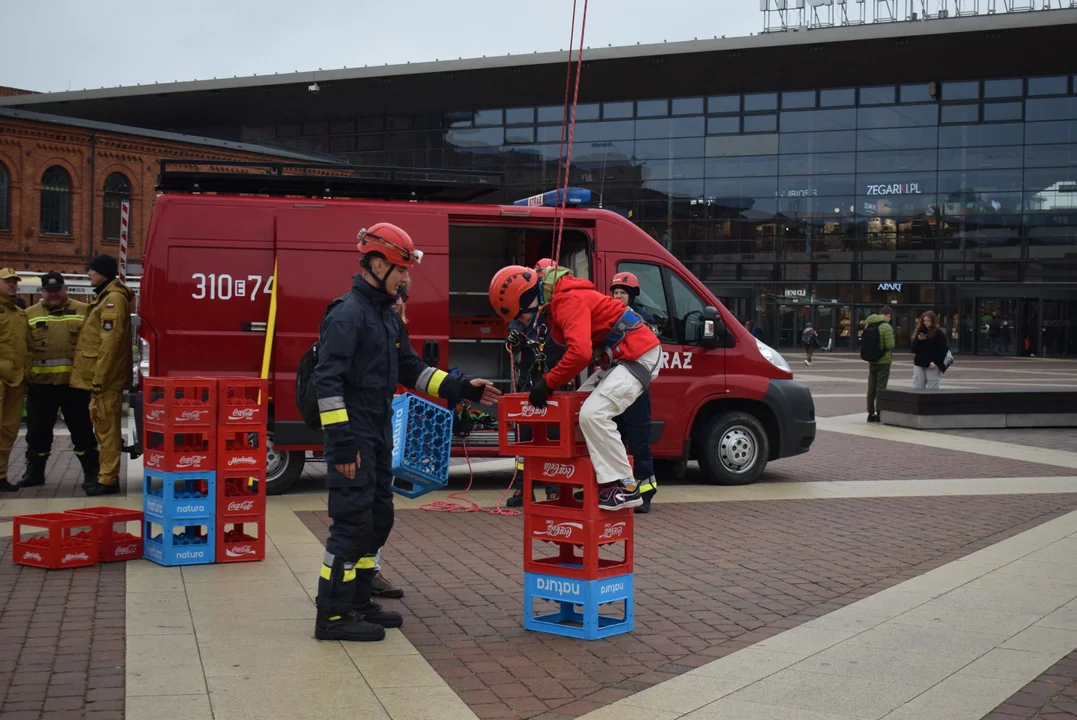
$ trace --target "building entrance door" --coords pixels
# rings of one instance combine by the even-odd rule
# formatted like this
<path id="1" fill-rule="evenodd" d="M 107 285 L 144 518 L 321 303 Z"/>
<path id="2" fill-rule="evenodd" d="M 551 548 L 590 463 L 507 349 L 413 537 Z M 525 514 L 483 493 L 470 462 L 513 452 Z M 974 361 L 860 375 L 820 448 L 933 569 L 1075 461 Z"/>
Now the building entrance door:
<path id="1" fill-rule="evenodd" d="M 976 348 L 977 355 L 1013 356 L 1017 354 L 1019 327 L 1021 325 L 1020 314 L 1024 301 L 1016 298 L 978 298 L 977 305 L 978 330 Z"/>

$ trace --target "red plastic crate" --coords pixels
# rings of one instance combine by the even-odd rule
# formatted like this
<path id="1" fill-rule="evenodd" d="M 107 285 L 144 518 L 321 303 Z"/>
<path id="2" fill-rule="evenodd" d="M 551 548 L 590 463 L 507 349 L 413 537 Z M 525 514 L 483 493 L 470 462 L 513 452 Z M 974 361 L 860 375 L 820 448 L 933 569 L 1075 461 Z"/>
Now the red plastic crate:
<path id="1" fill-rule="evenodd" d="M 264 428 L 268 422 L 268 380 L 252 378 L 224 377 L 218 379 L 218 422 L 219 426 L 244 425 L 260 425 Z"/>
<path id="2" fill-rule="evenodd" d="M 267 427 L 254 425 L 243 427 L 220 427 L 216 434 L 217 456 L 217 467 L 220 472 L 229 471 L 264 471 L 267 466 Z"/>
<path id="3" fill-rule="evenodd" d="M 143 512 L 104 506 L 65 511 L 68 514 L 79 517 L 96 519 L 97 523 L 99 562 L 123 561 L 142 558 L 143 554 L 143 541 L 141 536 L 127 532 L 127 522 L 137 522 L 142 527 L 144 517 Z"/>
<path id="4" fill-rule="evenodd" d="M 537 408 L 528 403 L 528 393 L 515 393 L 503 395 L 498 404 L 498 421 L 499 453 L 503 456 L 520 456 L 526 458 L 574 458 L 587 455 L 587 448 L 578 424 L 580 409 L 589 394 L 585 392 L 557 392 L 551 395 L 545 408 Z M 532 433 L 531 440 L 518 441 L 513 426 L 530 426 Z"/>
<path id="5" fill-rule="evenodd" d="M 450 337 L 454 339 L 503 339 L 507 333 L 507 327 L 503 320 L 497 317 L 451 317 Z"/>
<path id="6" fill-rule="evenodd" d="M 584 580 L 594 580 L 633 572 L 634 549 L 633 528 L 633 509 L 628 509 L 614 512 L 604 511 L 598 519 L 580 519 L 550 509 L 525 511 L 524 517 L 524 571 Z M 556 546 L 556 555 L 543 558 L 534 551 L 545 542 Z"/>
<path id="7" fill-rule="evenodd" d="M 212 427 L 216 424 L 217 408 L 217 381 L 213 378 L 189 377 L 162 378 L 148 378 L 144 381 L 143 408 L 144 422 L 179 428 Z"/>
<path id="8" fill-rule="evenodd" d="M 240 516 L 264 515 L 266 506 L 265 484 L 266 480 L 265 471 L 247 472 L 240 470 L 222 470 L 217 472 L 216 493 L 216 513 L 219 525 L 225 518 Z"/>
<path id="9" fill-rule="evenodd" d="M 98 524 L 94 519 L 59 512 L 17 516 L 13 518 L 12 556 L 14 563 L 49 569 L 73 568 L 96 565 L 98 561 Z M 24 537 L 23 533 L 28 530 L 43 530 L 46 534 Z"/>
<path id="10" fill-rule="evenodd" d="M 265 515 L 247 515 L 220 519 L 216 523 L 216 563 L 250 562 L 265 560 Z"/>
<path id="11" fill-rule="evenodd" d="M 523 472 L 525 511 L 553 512 L 573 520 L 593 520 L 608 517 L 610 512 L 599 508 L 597 494 L 598 486 L 593 465 L 587 456 L 564 459 L 538 458 L 525 459 Z M 575 498 L 575 491 L 582 488 L 583 492 L 582 501 Z M 546 499 L 551 490 L 556 496 L 552 499 Z M 629 454 L 628 459 L 631 467 L 634 459 Z M 540 500 L 532 500 L 536 495 Z"/>
<path id="12" fill-rule="evenodd" d="M 206 428 L 196 428 L 186 429 L 147 423 L 144 427 L 144 468 L 158 471 L 175 472 L 211 471 L 216 469 L 216 438 L 214 432 Z"/>

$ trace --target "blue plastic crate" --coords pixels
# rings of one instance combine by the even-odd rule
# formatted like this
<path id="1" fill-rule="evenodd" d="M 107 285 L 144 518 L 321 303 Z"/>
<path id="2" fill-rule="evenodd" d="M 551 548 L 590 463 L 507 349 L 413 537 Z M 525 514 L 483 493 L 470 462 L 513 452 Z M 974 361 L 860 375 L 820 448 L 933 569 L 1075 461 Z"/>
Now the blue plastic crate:
<path id="1" fill-rule="evenodd" d="M 213 517 L 187 518 L 179 521 L 145 513 L 143 533 L 144 553 L 145 558 L 163 566 L 176 566 L 210 564 L 215 563 L 215 521 Z"/>
<path id="2" fill-rule="evenodd" d="M 632 631 L 634 624 L 634 576 L 630 574 L 588 581 L 529 572 L 525 574 L 524 594 L 525 610 L 524 629 L 588 640 L 592 640 Z M 560 611 L 543 615 L 534 615 L 534 599 L 550 600 L 558 603 Z M 622 600 L 624 604 L 624 617 L 602 613 L 603 607 Z"/>
<path id="3" fill-rule="evenodd" d="M 204 472 L 165 472 L 145 469 L 143 483 L 144 513 L 172 520 L 195 518 L 214 517 L 216 513 L 216 473 L 212 471 Z M 207 491 L 203 493 L 197 488 L 200 482 L 206 484 Z"/>
<path id="4" fill-rule="evenodd" d="M 392 489 L 395 493 L 411 498 L 444 488 L 448 481 L 450 461 L 453 415 L 452 411 L 410 393 L 405 393 L 393 399 L 393 430 L 392 472 L 394 477 Z M 409 483 L 413 486 L 409 488 L 398 485 L 398 479 Z"/>

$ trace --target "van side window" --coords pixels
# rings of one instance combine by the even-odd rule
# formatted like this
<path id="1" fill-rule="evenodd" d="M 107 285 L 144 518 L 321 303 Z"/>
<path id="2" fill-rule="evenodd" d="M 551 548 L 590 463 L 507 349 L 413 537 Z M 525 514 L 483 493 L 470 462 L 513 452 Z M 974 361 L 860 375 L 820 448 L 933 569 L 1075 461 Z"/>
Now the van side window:
<path id="1" fill-rule="evenodd" d="M 671 282 L 673 308 L 672 317 L 676 329 L 676 333 L 683 344 L 697 345 L 702 342 L 703 312 L 705 305 L 695 292 L 675 273 L 669 272 L 668 276 Z"/>
<path id="2" fill-rule="evenodd" d="M 663 342 L 672 343 L 676 341 L 672 333 L 665 290 L 662 275 L 662 269 L 655 264 L 636 262 L 619 262 L 617 268 L 617 272 L 630 272 L 636 275 L 639 281 L 641 290 L 637 303 L 654 316 L 659 329 L 659 337 Z"/>
<path id="3" fill-rule="evenodd" d="M 654 264 L 638 262 L 619 262 L 617 268 L 618 272 L 633 272 L 640 282 L 641 292 L 637 302 L 654 315 L 659 324 L 660 338 L 663 342 L 690 345 L 702 344 L 703 312 L 706 304 L 685 281 L 669 269 Z"/>

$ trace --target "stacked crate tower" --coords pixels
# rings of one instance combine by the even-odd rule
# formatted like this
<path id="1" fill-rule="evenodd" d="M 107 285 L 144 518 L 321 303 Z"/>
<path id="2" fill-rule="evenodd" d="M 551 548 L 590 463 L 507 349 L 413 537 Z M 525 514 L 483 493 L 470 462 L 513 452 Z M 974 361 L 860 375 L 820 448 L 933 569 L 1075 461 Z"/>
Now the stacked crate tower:
<path id="1" fill-rule="evenodd" d="M 265 495 L 267 394 L 265 381 L 240 378 L 191 378 L 148 378 L 145 382 L 143 411 L 144 415 L 144 557 L 159 564 L 170 566 L 263 559 L 265 546 Z"/>
<path id="2" fill-rule="evenodd" d="M 542 410 L 529 405 L 527 394 L 505 394 L 499 405 L 499 449 L 501 455 L 524 457 L 524 624 L 526 629 L 591 640 L 631 631 L 633 627 L 633 509 L 612 512 L 599 509 L 595 473 L 578 426 L 579 412 L 587 393 L 555 393 Z M 532 427 L 531 440 L 520 443 L 510 425 Z M 543 498 L 549 485 L 556 489 L 556 498 L 536 502 L 533 498 L 536 493 Z M 552 602 L 554 611 L 545 612 Z"/>
<path id="3" fill-rule="evenodd" d="M 216 529 L 216 562 L 221 563 L 256 561 L 265 559 L 268 396 L 268 382 L 262 379 L 224 378 L 219 381 L 217 440 Z"/>

